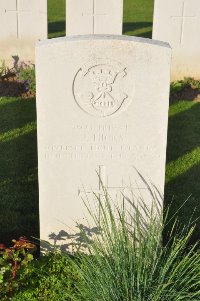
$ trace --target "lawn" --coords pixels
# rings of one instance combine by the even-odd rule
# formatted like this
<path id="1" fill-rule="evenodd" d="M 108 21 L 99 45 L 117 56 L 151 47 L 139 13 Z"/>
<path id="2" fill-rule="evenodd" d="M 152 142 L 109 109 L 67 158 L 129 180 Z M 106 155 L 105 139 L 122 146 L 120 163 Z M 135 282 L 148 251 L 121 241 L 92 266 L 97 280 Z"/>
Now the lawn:
<path id="1" fill-rule="evenodd" d="M 38 190 L 37 167 L 36 109 L 35 104 L 35 99 L 25 100 L 17 98 L 0 97 L 0 111 L 1 115 L 0 124 L 0 242 L 8 242 L 12 239 L 22 235 L 39 237 L 38 212 Z M 189 217 L 193 212 L 196 207 L 195 217 L 200 216 L 200 186 L 198 182 L 200 170 L 200 103 L 184 100 L 171 104 L 169 115 L 169 127 L 167 157 L 166 186 L 165 203 L 172 203 L 172 211 L 175 212 L 189 195 L 192 195 L 187 204 L 180 210 L 180 217 L 184 223 L 188 221 Z M 145 37 L 151 37 L 152 29 L 153 0 L 125 0 L 124 15 L 124 33 L 127 34 Z M 49 38 L 61 36 L 65 35 L 65 0 L 49 0 L 48 4 L 49 14 Z M 196 236 L 200 237 L 200 222 L 196 232 Z"/>
<path id="2" fill-rule="evenodd" d="M 48 0 L 48 26 L 49 38 L 53 38 L 61 36 L 65 36 L 65 4 L 66 0 Z"/>
<path id="3" fill-rule="evenodd" d="M 189 199 L 180 211 L 181 220 L 186 223 L 193 214 L 195 219 L 200 217 L 200 187 L 199 183 L 200 177 L 200 103 L 198 102 L 184 100 L 170 105 L 168 138 L 167 157 L 166 179 L 165 196 L 165 203 L 171 203 L 173 212 L 179 209 L 187 198 L 190 197 Z M 194 238 L 200 238 L 200 221 L 197 222 L 197 227 Z"/>
<path id="4" fill-rule="evenodd" d="M 12 239 L 20 235 L 34 236 L 38 237 L 39 233 L 38 218 L 38 191 L 37 168 L 37 148 L 36 125 L 36 115 L 35 100 L 22 100 L 19 98 L 12 98 L 0 97 L 0 112 L 1 116 L 0 121 L 0 238 L 1 242 L 8 242 Z"/>

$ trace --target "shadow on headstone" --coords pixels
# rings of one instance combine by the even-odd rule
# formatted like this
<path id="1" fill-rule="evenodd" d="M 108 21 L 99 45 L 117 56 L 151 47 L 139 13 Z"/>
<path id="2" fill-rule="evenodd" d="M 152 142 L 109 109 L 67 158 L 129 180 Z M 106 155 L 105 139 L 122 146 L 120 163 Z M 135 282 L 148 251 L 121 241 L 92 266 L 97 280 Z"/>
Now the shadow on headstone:
<path id="1" fill-rule="evenodd" d="M 62 230 L 57 234 L 53 232 L 49 235 L 49 240 L 52 242 L 42 241 L 41 239 L 40 245 L 41 249 L 41 253 L 43 253 L 47 251 L 53 251 L 58 250 L 66 252 L 70 252 L 70 253 L 74 251 L 84 250 L 92 241 L 92 237 L 95 235 L 99 235 L 100 234 L 100 230 L 98 227 L 94 227 L 90 228 L 89 227 L 82 224 L 78 224 L 76 227 L 79 231 L 74 233 L 69 233 L 64 230 Z"/>

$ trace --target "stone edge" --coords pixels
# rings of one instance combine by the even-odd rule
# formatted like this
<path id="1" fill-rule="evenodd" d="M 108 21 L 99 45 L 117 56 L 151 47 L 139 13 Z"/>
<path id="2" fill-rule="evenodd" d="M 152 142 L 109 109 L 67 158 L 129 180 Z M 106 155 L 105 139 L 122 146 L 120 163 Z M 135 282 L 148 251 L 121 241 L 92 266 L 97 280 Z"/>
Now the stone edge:
<path id="1" fill-rule="evenodd" d="M 149 44 L 157 46 L 164 47 L 171 49 L 171 47 L 169 43 L 157 40 L 139 37 L 122 35 L 75 35 L 77 36 L 62 37 L 45 40 L 38 41 L 36 44 L 36 48 L 38 47 L 45 46 L 51 44 L 56 44 L 64 42 L 84 41 L 91 40 L 112 40 L 125 41 L 136 42 L 140 43 Z"/>

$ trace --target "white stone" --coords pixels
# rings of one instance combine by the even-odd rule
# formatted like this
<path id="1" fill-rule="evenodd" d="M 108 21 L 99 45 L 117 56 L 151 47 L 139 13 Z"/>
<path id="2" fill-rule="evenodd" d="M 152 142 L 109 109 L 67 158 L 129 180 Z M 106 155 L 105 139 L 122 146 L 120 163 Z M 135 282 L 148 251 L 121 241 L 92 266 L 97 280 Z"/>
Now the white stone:
<path id="1" fill-rule="evenodd" d="M 123 0 L 66 0 L 66 29 L 67 35 L 75 35 L 98 34 L 122 34 L 123 10 Z"/>
<path id="2" fill-rule="evenodd" d="M 132 179 L 135 193 L 147 187 L 139 186 L 138 177 L 134 171 L 134 166 L 148 180 L 152 181 L 163 194 L 164 187 L 166 147 L 169 98 L 170 67 L 171 50 L 168 44 L 147 39 L 122 36 L 101 36 L 83 36 L 54 39 L 38 43 L 36 50 L 37 88 L 37 112 L 40 206 L 40 226 L 42 239 L 47 239 L 51 232 L 58 232 L 68 226 L 72 227 L 75 221 L 82 220 L 84 208 L 82 198 L 85 194 L 91 196 L 93 191 L 99 193 L 100 186 L 96 172 L 100 174 L 104 184 L 112 195 L 124 190 Z"/>
<path id="3" fill-rule="evenodd" d="M 192 77 L 200 79 L 200 37 L 199 33 L 200 27 L 200 0 L 155 0 L 154 13 L 153 38 L 159 40 L 169 42 L 172 48 L 172 80 L 181 79 L 185 77 Z"/>
<path id="4" fill-rule="evenodd" d="M 35 53 L 35 45 L 38 40 L 46 39 L 48 30 L 47 27 L 47 0 L 1 0 L 0 3 L 0 60 L 4 60 L 10 63 L 12 60 L 12 56 L 18 55 L 21 60 L 29 61 L 28 60 L 34 61 Z"/>

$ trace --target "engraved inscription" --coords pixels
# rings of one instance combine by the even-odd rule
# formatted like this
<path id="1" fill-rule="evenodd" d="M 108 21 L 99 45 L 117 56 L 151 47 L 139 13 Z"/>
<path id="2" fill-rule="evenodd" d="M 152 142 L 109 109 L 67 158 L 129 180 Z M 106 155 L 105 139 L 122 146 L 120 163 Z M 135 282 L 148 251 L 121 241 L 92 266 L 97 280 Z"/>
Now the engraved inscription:
<path id="1" fill-rule="evenodd" d="M 64 158 L 68 160 L 92 160 L 101 159 L 120 160 L 127 159 L 137 150 L 133 149 L 130 145 L 112 145 L 96 144 L 84 145 L 80 144 L 82 145 L 48 145 L 45 150 L 45 159 L 51 158 L 58 159 Z"/>
<path id="2" fill-rule="evenodd" d="M 79 69 L 75 77 L 73 85 L 73 91 L 74 97 L 77 103 L 81 109 L 90 114 L 94 116 L 104 117 L 112 115 L 119 111 L 120 109 L 125 108 L 130 104 L 131 99 L 131 95 L 128 95 L 128 87 L 126 87 L 127 79 L 127 68 L 123 67 L 119 64 L 111 61 L 111 63 L 102 63 L 95 65 L 86 67 Z"/>
<path id="3" fill-rule="evenodd" d="M 47 144 L 44 148 L 44 155 L 45 159 L 68 160 L 79 161 L 86 160 L 90 161 L 95 160 L 109 160 L 113 161 L 116 160 L 120 161 L 125 159 L 130 160 L 138 158 L 142 159 L 145 153 L 149 152 L 147 153 L 153 158 L 157 152 L 157 149 L 153 147 L 148 145 L 144 145 L 134 144 L 131 145 L 127 133 L 130 130 L 127 124 L 75 124 L 71 126 L 71 131 L 74 136 L 78 137 L 76 143 L 68 141 L 68 140 L 53 144 L 51 143 Z M 158 153 L 156 157 L 161 157 Z"/>
<path id="4" fill-rule="evenodd" d="M 111 145 L 99 144 L 90 144 L 88 145 L 80 144 L 78 145 L 48 145 L 44 150 L 45 154 L 44 155 L 45 159 L 54 159 L 79 160 L 77 161 L 86 160 L 97 160 L 101 159 L 102 160 L 106 159 L 113 160 L 120 160 L 143 157 L 144 154 L 148 152 L 149 155 L 155 156 L 156 151 L 157 150 L 147 146 L 140 147 L 135 145 L 134 147 L 128 144 L 121 144 L 117 145 L 115 144 Z M 157 154 L 158 159 L 160 156 L 160 154 Z"/>

